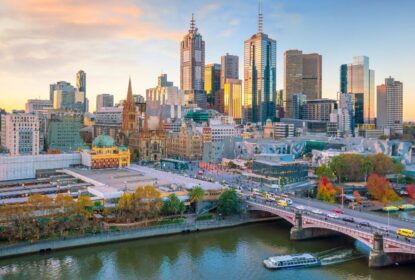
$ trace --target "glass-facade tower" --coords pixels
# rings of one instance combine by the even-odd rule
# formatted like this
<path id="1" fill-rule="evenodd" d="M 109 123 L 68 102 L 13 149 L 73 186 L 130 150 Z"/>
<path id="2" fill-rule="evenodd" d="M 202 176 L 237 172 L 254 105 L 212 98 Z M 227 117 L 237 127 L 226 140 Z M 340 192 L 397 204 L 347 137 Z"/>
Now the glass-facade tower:
<path id="1" fill-rule="evenodd" d="M 369 58 L 366 56 L 358 56 L 353 58 L 353 64 L 341 65 L 340 70 L 340 92 L 352 94 L 354 110 L 354 122 L 356 125 L 361 124 L 368 124 L 373 123 L 375 118 L 374 99 L 374 70 L 369 69 Z"/>
<path id="2" fill-rule="evenodd" d="M 277 46 L 276 41 L 270 38 L 262 32 L 262 14 L 259 12 L 258 25 L 258 32 L 249 39 L 244 42 L 244 122 L 260 122 L 264 124 L 269 117 L 272 121 L 276 119 L 276 56 Z"/>

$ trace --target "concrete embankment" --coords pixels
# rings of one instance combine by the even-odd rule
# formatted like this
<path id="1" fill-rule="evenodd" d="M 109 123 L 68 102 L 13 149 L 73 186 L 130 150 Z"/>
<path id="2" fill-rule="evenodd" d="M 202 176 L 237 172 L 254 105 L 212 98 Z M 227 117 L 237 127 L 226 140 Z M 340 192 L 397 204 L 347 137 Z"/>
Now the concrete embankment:
<path id="1" fill-rule="evenodd" d="M 106 232 L 92 235 L 88 235 L 77 237 L 43 240 L 35 242 L 22 242 L 17 244 L 0 246 L 0 258 L 36 253 L 40 253 L 70 248 L 121 241 L 134 239 L 155 237 L 159 236 L 168 235 L 217 229 L 236 226 L 251 223 L 276 220 L 279 218 L 273 217 L 269 218 L 258 218 L 232 219 L 205 221 L 197 221 L 190 224 L 186 223 L 169 225 L 155 226 L 138 229 L 125 230 L 116 232 Z"/>

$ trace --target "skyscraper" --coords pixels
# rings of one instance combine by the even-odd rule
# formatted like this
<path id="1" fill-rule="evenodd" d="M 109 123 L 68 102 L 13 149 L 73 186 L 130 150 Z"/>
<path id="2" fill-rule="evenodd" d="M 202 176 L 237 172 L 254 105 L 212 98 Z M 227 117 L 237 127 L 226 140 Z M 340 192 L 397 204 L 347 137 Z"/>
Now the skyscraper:
<path id="1" fill-rule="evenodd" d="M 258 19 L 258 31 L 249 39 L 244 42 L 244 121 L 249 122 L 258 122 L 265 123 L 268 118 L 274 121 L 276 114 L 275 106 L 276 102 L 276 57 L 277 45 L 276 41 L 268 37 L 268 35 L 263 33 L 263 20 L 261 11 L 259 8 Z"/>
<path id="2" fill-rule="evenodd" d="M 403 134 L 403 86 L 402 82 L 396 81 L 391 77 L 385 79 L 385 83 L 381 85 L 377 86 L 377 126 L 380 128 L 390 128 L 394 133 L 399 134 Z"/>
<path id="3" fill-rule="evenodd" d="M 222 56 L 221 57 L 221 67 L 220 88 L 224 89 L 225 80 L 228 79 L 239 79 L 239 57 L 235 55 L 231 55 L 227 53 L 226 55 Z"/>
<path id="4" fill-rule="evenodd" d="M 101 108 L 106 107 L 113 107 L 114 105 L 114 96 L 110 94 L 104 93 L 105 94 L 101 94 L 97 95 L 96 100 L 96 112 L 100 111 Z"/>
<path id="5" fill-rule="evenodd" d="M 213 108 L 214 101 L 216 92 L 221 89 L 221 65 L 219 64 L 211 63 L 213 64 L 209 64 L 205 65 L 205 66 L 204 89 L 207 95 L 207 101 L 210 106 L 210 108 Z"/>
<path id="6" fill-rule="evenodd" d="M 355 56 L 351 64 L 343 64 L 340 68 L 340 88 L 343 93 L 348 93 L 352 94 L 354 111 L 354 122 L 356 125 L 361 124 L 373 123 L 375 115 L 374 108 L 374 70 L 369 69 L 369 57 L 365 56 Z"/>
<path id="7" fill-rule="evenodd" d="M 83 70 L 79 70 L 76 75 L 76 82 L 77 92 L 78 90 L 79 101 L 82 101 L 79 99 L 83 99 L 82 102 L 84 104 L 84 108 L 83 110 L 84 112 L 88 111 L 86 109 L 86 74 Z"/>
<path id="8" fill-rule="evenodd" d="M 286 111 L 287 117 L 292 117 L 292 98 L 293 94 L 299 94 L 297 93 L 305 94 L 308 100 L 321 99 L 322 93 L 322 56 L 316 53 L 309 54 L 305 54 L 300 50 L 287 50 L 284 54 L 284 88 L 286 107 Z"/>
<path id="9" fill-rule="evenodd" d="M 188 32 L 184 37 L 180 44 L 180 88 L 184 90 L 186 95 L 188 95 L 186 102 L 196 104 L 201 107 L 206 107 L 206 93 L 204 92 L 205 50 L 205 43 L 203 40 L 201 35 L 196 27 L 194 18 L 192 13 L 192 18 L 190 24 L 190 28 Z"/>
<path id="10" fill-rule="evenodd" d="M 226 79 L 224 86 L 224 113 L 229 116 L 232 116 L 236 122 L 240 122 L 242 118 L 242 81 L 237 79 Z"/>

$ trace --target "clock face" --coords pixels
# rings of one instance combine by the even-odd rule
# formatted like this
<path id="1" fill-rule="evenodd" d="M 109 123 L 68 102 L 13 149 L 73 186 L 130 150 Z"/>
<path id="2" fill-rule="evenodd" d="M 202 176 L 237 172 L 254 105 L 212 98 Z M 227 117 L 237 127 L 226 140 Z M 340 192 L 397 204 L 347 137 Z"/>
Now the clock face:
<path id="1" fill-rule="evenodd" d="M 189 50 L 185 50 L 183 53 L 183 61 L 186 62 L 190 61 L 190 52 Z"/>

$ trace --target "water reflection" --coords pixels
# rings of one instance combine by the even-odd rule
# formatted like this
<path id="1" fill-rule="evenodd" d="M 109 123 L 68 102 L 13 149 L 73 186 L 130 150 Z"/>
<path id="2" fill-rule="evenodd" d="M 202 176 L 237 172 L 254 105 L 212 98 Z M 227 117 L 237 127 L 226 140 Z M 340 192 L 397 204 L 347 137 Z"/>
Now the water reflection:
<path id="1" fill-rule="evenodd" d="M 7 279 L 138 279 L 319 279 L 391 279 L 398 277 L 412 279 L 415 271 L 412 266 L 400 267 L 396 269 L 378 270 L 368 270 L 366 258 L 336 265 L 312 269 L 269 271 L 262 266 L 262 260 L 272 255 L 302 252 L 317 252 L 337 247 L 345 247 L 354 248 L 354 241 L 346 237 L 338 237 L 296 242 L 289 241 L 289 226 L 283 222 L 265 224 L 254 224 L 241 227 L 212 231 L 140 240 L 61 251 L 46 255 L 36 255 L 0 260 L 0 278 Z"/>

